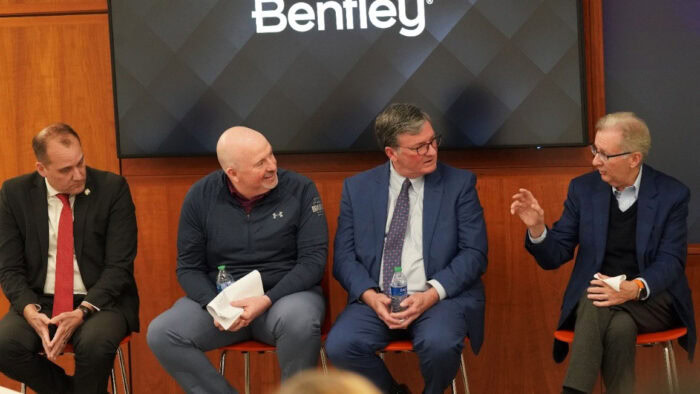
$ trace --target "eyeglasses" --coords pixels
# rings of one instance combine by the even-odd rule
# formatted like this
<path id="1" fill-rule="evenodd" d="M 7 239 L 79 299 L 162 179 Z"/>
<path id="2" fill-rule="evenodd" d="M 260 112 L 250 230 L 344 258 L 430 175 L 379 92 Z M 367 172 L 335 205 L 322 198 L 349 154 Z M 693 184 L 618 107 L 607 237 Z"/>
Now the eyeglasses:
<path id="1" fill-rule="evenodd" d="M 608 155 L 599 151 L 598 150 L 595 146 L 596 145 L 590 145 L 590 148 L 592 153 L 594 157 L 599 156 L 601 160 L 605 162 L 612 158 L 622 156 L 632 153 L 634 153 L 629 151 L 621 153 Z"/>
<path id="2" fill-rule="evenodd" d="M 441 144 L 442 136 L 437 133 L 430 141 L 421 144 L 415 147 L 404 147 L 398 146 L 401 148 L 413 150 L 416 154 L 421 155 L 426 155 L 429 151 L 429 147 L 432 146 L 435 150 Z"/>

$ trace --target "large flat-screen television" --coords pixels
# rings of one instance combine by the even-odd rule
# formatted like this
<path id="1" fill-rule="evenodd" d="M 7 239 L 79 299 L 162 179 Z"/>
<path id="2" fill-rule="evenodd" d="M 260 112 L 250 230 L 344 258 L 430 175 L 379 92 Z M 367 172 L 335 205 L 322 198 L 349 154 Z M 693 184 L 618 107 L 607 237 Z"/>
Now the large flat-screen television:
<path id="1" fill-rule="evenodd" d="M 581 10 L 577 0 L 538 1 L 520 0 L 302 0 L 122 0 L 110 2 L 119 157 L 212 155 L 219 134 L 228 127 L 242 124 L 265 133 L 276 152 L 332 152 L 377 150 L 372 128 L 375 116 L 391 102 L 414 102 L 431 115 L 434 129 L 443 135 L 443 148 L 582 145 L 587 142 Z"/>

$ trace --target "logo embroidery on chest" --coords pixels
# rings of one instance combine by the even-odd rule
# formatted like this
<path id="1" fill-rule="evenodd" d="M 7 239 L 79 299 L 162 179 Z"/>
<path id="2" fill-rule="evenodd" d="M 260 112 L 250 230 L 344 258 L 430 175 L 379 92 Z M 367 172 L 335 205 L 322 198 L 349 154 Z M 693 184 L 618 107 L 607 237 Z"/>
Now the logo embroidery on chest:
<path id="1" fill-rule="evenodd" d="M 283 211 L 280 211 L 272 214 L 273 219 L 282 218 L 283 218 Z"/>

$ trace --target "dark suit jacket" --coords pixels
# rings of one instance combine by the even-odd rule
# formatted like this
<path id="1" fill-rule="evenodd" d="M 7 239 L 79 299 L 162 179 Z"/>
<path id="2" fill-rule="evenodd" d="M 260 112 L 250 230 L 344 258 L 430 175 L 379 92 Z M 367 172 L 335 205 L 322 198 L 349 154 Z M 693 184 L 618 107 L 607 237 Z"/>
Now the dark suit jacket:
<path id="1" fill-rule="evenodd" d="M 438 162 L 437 170 L 425 176 L 423 211 L 423 254 L 426 278 L 436 280 L 446 289 L 447 297 L 455 298 L 464 309 L 472 349 L 477 353 L 483 340 L 484 302 L 484 290 L 481 278 L 487 267 L 487 240 L 482 208 L 475 188 L 476 178 L 471 172 L 456 169 Z M 349 302 L 356 302 L 365 290 L 378 286 L 386 223 L 388 215 L 388 193 L 390 169 L 388 163 L 344 180 L 341 207 L 334 247 L 334 276 L 349 293 Z"/>
<path id="2" fill-rule="evenodd" d="M 637 203 L 636 254 L 640 276 L 647 281 L 652 295 L 665 290 L 672 295 L 676 312 L 688 330 L 688 334 L 679 341 L 692 357 L 696 341 L 695 321 L 690 291 L 685 273 L 685 266 L 687 251 L 687 219 L 690 194 L 688 188 L 673 178 L 644 164 Z M 578 251 L 574 268 L 565 293 L 558 328 L 572 324 L 570 318 L 575 311 L 578 300 L 584 293 L 595 273 L 601 271 L 606 245 L 612 187 L 602 180 L 598 172 L 592 172 L 571 180 L 562 216 L 553 226 L 541 244 L 532 244 L 526 234 L 526 247 L 543 269 L 554 269 L 571 260 L 578 244 Z M 554 359 L 560 361 L 566 357 L 568 345 L 555 340 Z"/>
<path id="3" fill-rule="evenodd" d="M 97 170 L 87 167 L 86 187 L 91 193 L 77 195 L 74 205 L 74 249 L 82 278 L 88 291 L 85 300 L 101 309 L 114 309 L 123 313 L 131 331 L 139 331 L 138 312 L 139 301 L 133 273 L 133 264 L 137 248 L 137 230 L 134 205 L 125 178 L 111 173 Z M 0 194 L 0 283 L 5 294 L 14 309 L 21 315 L 26 304 L 39 302 L 47 275 L 48 243 L 48 214 L 47 191 L 44 178 L 35 172 L 4 181 Z"/>

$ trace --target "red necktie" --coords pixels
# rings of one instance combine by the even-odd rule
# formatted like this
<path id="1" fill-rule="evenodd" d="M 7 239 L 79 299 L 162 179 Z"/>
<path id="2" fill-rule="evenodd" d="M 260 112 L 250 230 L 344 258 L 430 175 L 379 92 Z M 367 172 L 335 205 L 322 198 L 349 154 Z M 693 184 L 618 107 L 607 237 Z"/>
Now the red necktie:
<path id="1" fill-rule="evenodd" d="M 73 227 L 73 219 L 68 194 L 58 194 L 57 196 L 63 204 L 60 216 L 58 229 L 56 261 L 55 280 L 53 310 L 52 316 L 56 316 L 61 313 L 73 310 L 73 281 L 74 277 L 73 260 L 74 250 Z"/>

